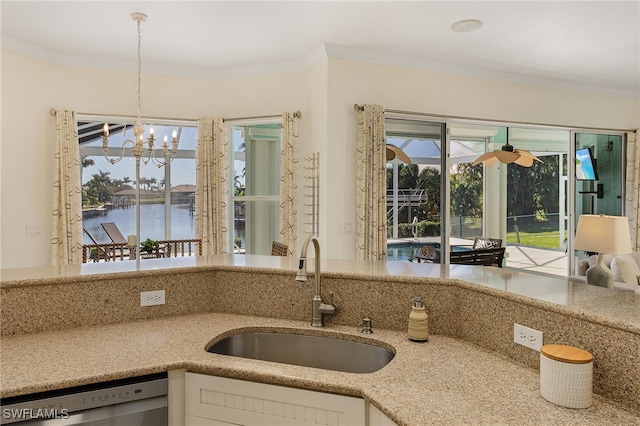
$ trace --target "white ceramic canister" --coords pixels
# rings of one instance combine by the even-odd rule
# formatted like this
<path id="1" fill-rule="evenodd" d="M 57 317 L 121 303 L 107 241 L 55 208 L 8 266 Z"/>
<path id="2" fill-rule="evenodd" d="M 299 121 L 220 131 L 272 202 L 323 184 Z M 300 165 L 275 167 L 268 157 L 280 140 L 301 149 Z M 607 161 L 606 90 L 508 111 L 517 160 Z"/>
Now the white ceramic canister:
<path id="1" fill-rule="evenodd" d="M 587 351 L 570 346 L 550 344 L 542 346 L 540 353 L 540 390 L 543 397 L 554 404 L 570 408 L 586 408 L 592 405 L 592 398 L 593 356 Z"/>

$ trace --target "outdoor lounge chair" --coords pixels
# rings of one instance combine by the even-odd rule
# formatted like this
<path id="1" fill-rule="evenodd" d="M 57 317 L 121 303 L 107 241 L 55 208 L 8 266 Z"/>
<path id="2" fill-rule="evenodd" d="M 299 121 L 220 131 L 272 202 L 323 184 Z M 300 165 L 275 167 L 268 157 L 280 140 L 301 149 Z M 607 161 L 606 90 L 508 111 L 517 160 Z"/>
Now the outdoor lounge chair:
<path id="1" fill-rule="evenodd" d="M 89 238 L 96 247 L 94 248 L 90 248 L 89 256 L 86 256 L 95 262 L 99 261 L 100 258 L 107 258 L 105 250 L 99 247 L 100 243 L 96 239 L 90 232 L 86 227 L 83 227 L 83 231 Z"/>
<path id="2" fill-rule="evenodd" d="M 114 244 L 121 245 L 121 249 L 125 257 L 129 258 L 130 254 L 128 246 L 128 240 L 123 236 L 121 232 L 117 226 L 114 222 L 109 222 L 100 224 L 109 237 Z"/>
<path id="3" fill-rule="evenodd" d="M 104 230 L 112 241 L 113 243 L 120 244 L 127 244 L 128 242 L 122 234 L 114 222 L 109 222 L 107 223 L 101 223 L 101 225 Z"/>
<path id="4" fill-rule="evenodd" d="M 83 263 L 90 259 L 97 263 L 100 259 L 109 260 L 126 259 L 129 255 L 129 250 L 120 243 L 99 243 L 97 240 L 86 227 L 83 227 L 83 232 L 89 237 L 93 244 L 88 246 L 83 246 Z"/>

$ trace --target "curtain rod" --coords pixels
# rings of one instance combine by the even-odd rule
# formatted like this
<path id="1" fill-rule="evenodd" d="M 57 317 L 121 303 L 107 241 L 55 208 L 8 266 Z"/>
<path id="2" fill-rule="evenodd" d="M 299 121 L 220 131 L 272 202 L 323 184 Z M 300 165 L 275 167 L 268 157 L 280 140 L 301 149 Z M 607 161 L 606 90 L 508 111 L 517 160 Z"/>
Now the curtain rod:
<path id="1" fill-rule="evenodd" d="M 280 114 L 278 115 L 272 115 L 252 116 L 244 117 L 228 118 L 224 118 L 223 121 L 234 121 L 247 120 L 269 118 L 280 118 L 283 116 Z M 138 117 L 134 116 L 123 115 L 109 114 L 104 114 L 88 113 L 76 112 L 77 115 L 84 116 L 93 116 L 102 117 L 119 118 L 134 119 Z M 196 122 L 197 119 L 169 118 L 170 117 L 143 117 L 147 119 L 157 120 L 180 121 Z M 293 114 L 294 117 L 300 119 L 302 115 L 301 111 L 295 111 Z M 56 109 L 51 107 L 50 111 L 50 115 L 55 117 L 56 113 Z"/>
<path id="2" fill-rule="evenodd" d="M 447 119 L 452 119 L 474 121 L 496 124 L 514 124 L 528 126 L 536 126 L 577 130 L 611 131 L 616 132 L 631 132 L 636 133 L 638 129 L 615 129 L 609 128 L 589 127 L 570 125 L 557 125 L 544 123 L 500 120 L 495 120 L 482 118 L 436 114 L 400 110 L 384 109 L 384 113 L 391 113 L 413 115 L 428 117 Z M 354 104 L 354 111 L 364 111 L 364 105 L 363 105 Z"/>
<path id="3" fill-rule="evenodd" d="M 86 116 L 103 117 L 110 118 L 131 119 L 135 119 L 138 117 L 133 115 L 111 114 L 100 114 L 94 113 L 76 112 L 76 116 Z M 196 122 L 196 119 L 180 118 L 162 117 L 146 116 L 142 119 L 162 120 L 169 121 Z M 50 112 L 51 117 L 56 115 L 56 109 L 51 107 Z"/>
<path id="4" fill-rule="evenodd" d="M 278 114 L 280 115 L 271 115 L 253 116 L 241 117 L 227 118 L 223 118 L 223 121 L 226 122 L 236 121 L 251 120 L 261 119 L 268 118 L 281 118 L 283 114 Z M 301 111 L 295 111 L 293 114 L 294 117 L 299 119 L 303 116 L 302 115 Z"/>

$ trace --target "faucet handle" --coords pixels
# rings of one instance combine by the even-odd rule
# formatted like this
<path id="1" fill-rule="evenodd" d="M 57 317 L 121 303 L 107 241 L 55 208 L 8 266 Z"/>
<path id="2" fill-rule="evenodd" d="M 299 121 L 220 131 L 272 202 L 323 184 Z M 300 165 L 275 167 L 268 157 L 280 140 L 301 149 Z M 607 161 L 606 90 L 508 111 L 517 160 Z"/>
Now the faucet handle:
<path id="1" fill-rule="evenodd" d="M 335 304 L 333 291 L 330 291 L 329 294 L 330 303 L 336 310 L 337 312 L 337 305 Z"/>
<path id="2" fill-rule="evenodd" d="M 366 317 L 364 318 L 363 319 L 361 324 L 360 324 L 362 327 L 361 333 L 368 334 L 374 333 L 373 332 L 371 328 L 371 319 L 367 317 Z"/>

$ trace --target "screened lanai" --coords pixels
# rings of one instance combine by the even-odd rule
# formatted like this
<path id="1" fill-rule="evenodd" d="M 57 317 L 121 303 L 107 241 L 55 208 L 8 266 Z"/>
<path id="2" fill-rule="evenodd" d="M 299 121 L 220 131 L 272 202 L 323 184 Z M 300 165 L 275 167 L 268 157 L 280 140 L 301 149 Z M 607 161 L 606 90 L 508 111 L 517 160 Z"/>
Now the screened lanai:
<path id="1" fill-rule="evenodd" d="M 390 260 L 404 260 L 411 255 L 411 242 L 426 242 L 438 244 L 443 243 L 442 229 L 446 229 L 449 244 L 454 251 L 457 246 L 469 245 L 475 237 L 501 238 L 513 254 L 507 263 L 517 267 L 536 267 L 534 259 L 549 258 L 545 262 L 547 266 L 553 264 L 552 273 L 566 274 L 567 265 L 563 244 L 566 234 L 566 158 L 569 151 L 570 131 L 561 130 L 536 129 L 464 123 L 449 123 L 449 148 L 443 147 L 447 125 L 419 120 L 386 119 L 387 142 L 403 150 L 413 163 L 409 166 L 396 159 L 387 164 L 388 251 Z M 508 136 L 511 145 L 530 151 L 544 161 L 544 166 L 528 168 L 513 165 L 471 166 L 472 161 L 485 152 L 500 149 L 506 142 Z M 538 245 L 530 235 L 536 226 L 545 234 L 545 241 Z M 540 186 L 552 189 L 544 196 L 545 209 L 540 209 Z M 449 172 L 444 179 L 440 172 L 443 166 L 448 166 Z M 525 205 L 517 210 L 511 206 L 516 202 Z M 514 201 L 524 198 L 531 197 L 531 202 Z M 446 187 L 449 195 L 445 198 L 441 190 Z M 520 249 L 529 246 L 528 253 Z M 519 213 L 516 218 L 512 214 L 515 210 Z M 544 250 L 534 255 L 533 250 Z M 539 180 L 545 175 L 544 183 Z"/>

